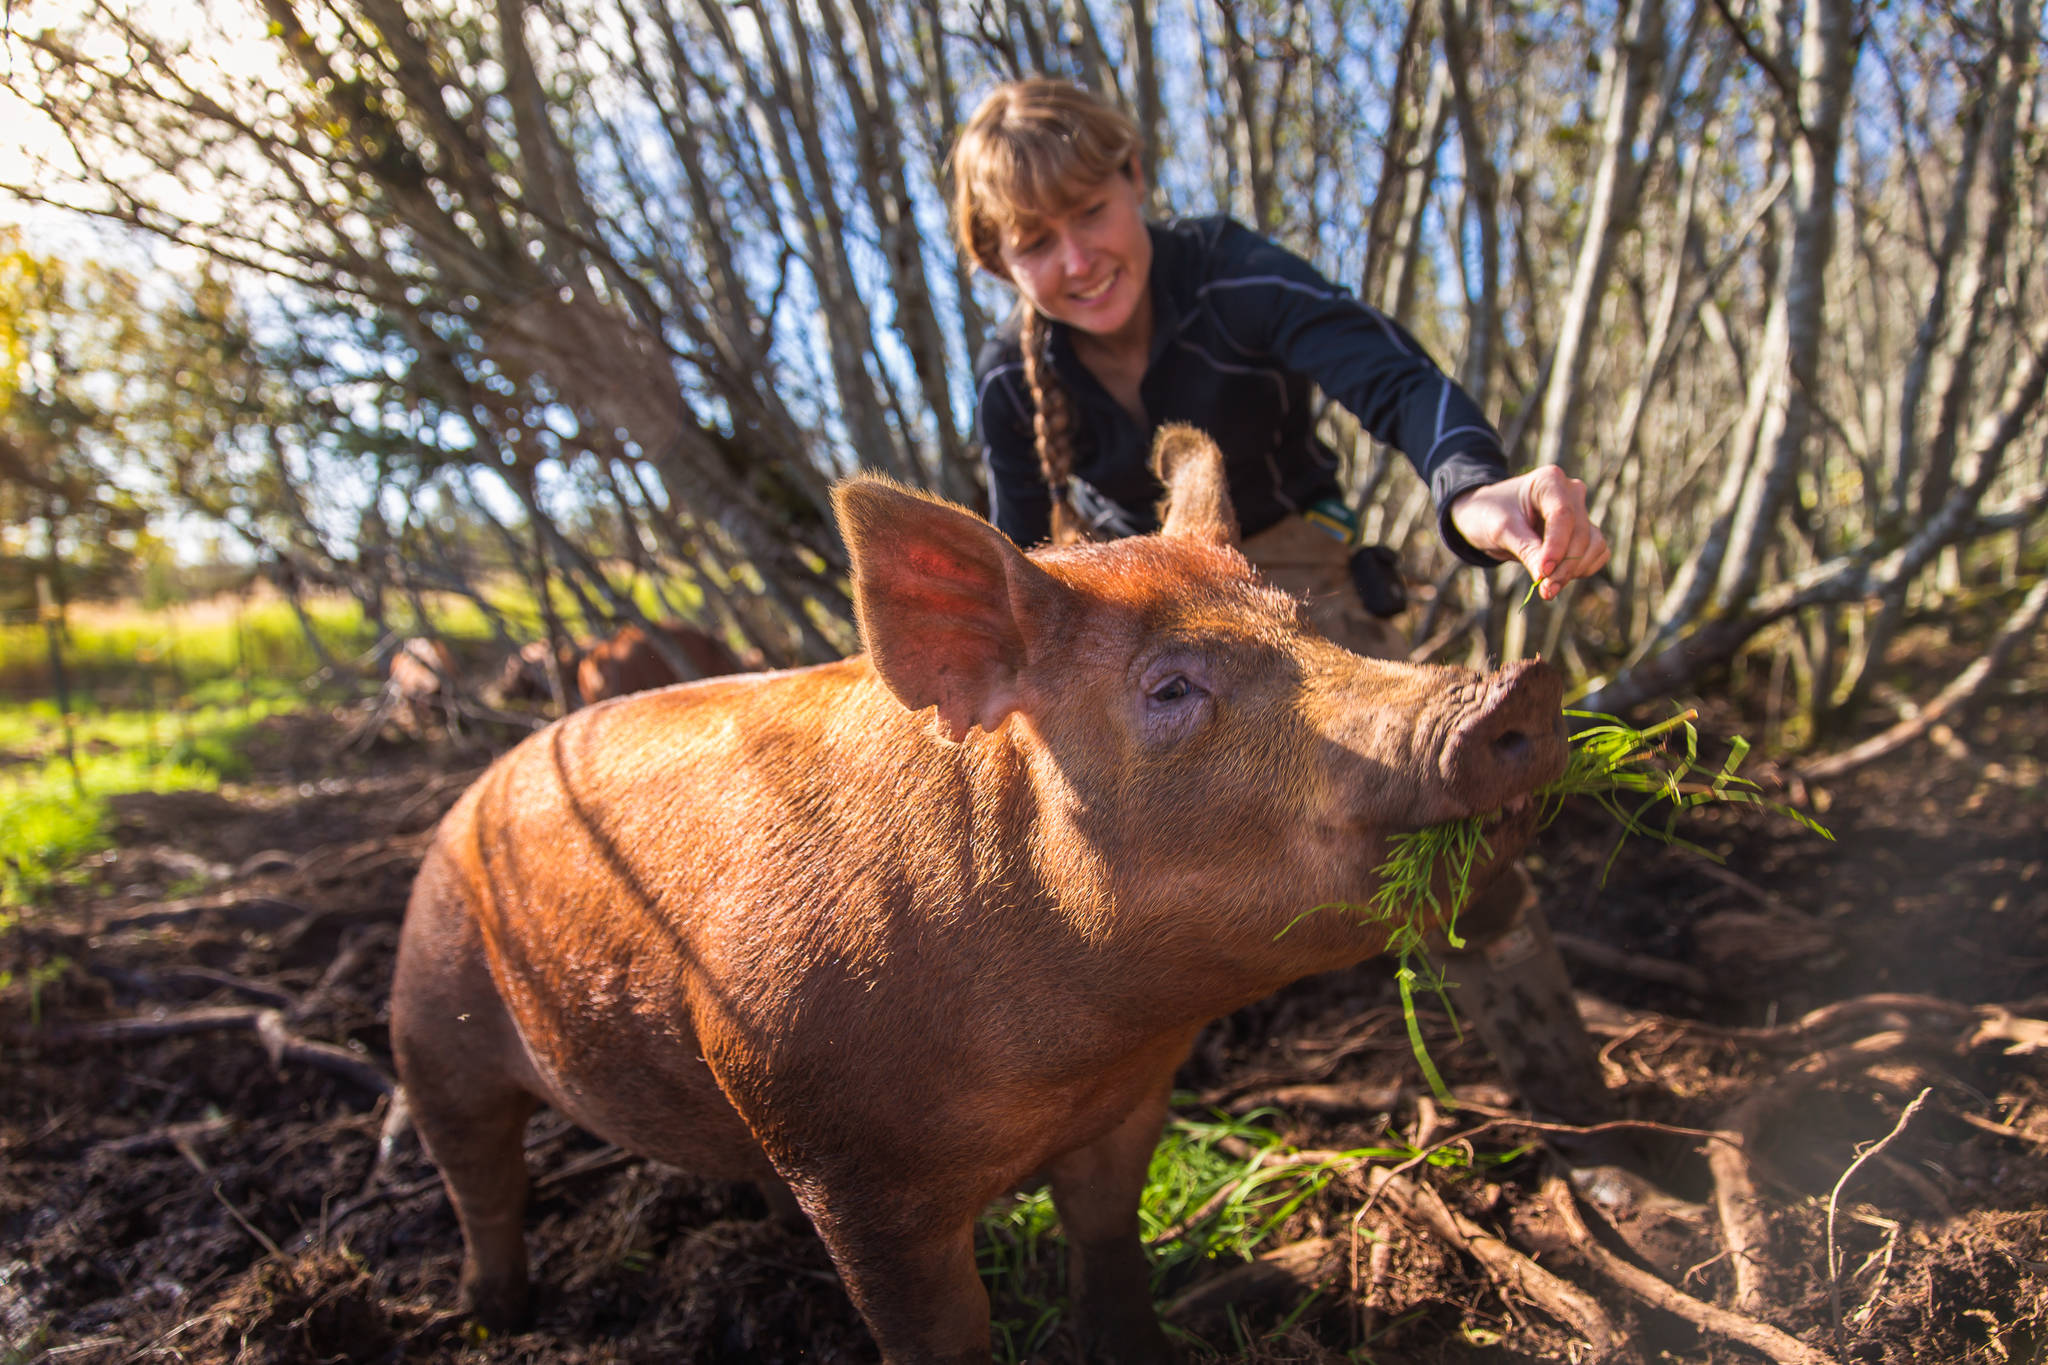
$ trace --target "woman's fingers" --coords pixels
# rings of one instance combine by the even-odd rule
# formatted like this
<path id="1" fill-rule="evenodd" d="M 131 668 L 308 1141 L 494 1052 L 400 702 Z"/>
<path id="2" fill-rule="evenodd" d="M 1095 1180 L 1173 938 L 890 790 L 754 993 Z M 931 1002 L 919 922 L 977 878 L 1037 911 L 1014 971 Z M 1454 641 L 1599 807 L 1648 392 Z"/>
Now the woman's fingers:
<path id="1" fill-rule="evenodd" d="M 1594 574 L 1608 562 L 1610 551 L 1605 538 L 1587 512 L 1585 484 L 1554 466 L 1548 466 L 1466 493 L 1452 506 L 1451 521 L 1471 545 L 1485 553 L 1516 559 L 1540 584 L 1539 593 L 1547 600 L 1554 599 L 1565 584 Z"/>
<path id="2" fill-rule="evenodd" d="M 1596 573 L 1608 560 L 1610 553 L 1605 537 L 1592 522 L 1586 507 L 1585 484 L 1554 466 L 1545 466 L 1522 476 L 1518 502 L 1532 529 L 1540 530 L 1541 541 L 1533 557 L 1522 556 L 1525 566 L 1542 584 L 1540 591 L 1545 600 L 1553 600 L 1567 583 Z"/>

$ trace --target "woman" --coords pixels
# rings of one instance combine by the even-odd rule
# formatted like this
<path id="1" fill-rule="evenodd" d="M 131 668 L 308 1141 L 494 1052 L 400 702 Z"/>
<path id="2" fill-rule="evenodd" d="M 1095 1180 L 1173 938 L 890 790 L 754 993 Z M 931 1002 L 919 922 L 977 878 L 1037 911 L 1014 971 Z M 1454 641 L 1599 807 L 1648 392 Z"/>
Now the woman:
<path id="1" fill-rule="evenodd" d="M 993 521 L 1021 545 L 1150 531 L 1159 488 L 1146 468 L 1153 430 L 1168 420 L 1207 430 L 1224 452 L 1247 555 L 1281 586 L 1310 595 L 1312 616 L 1330 637 L 1368 654 L 1398 654 L 1398 639 L 1362 612 L 1348 586 L 1349 527 L 1333 454 L 1314 433 L 1310 382 L 1346 406 L 1377 437 L 1403 450 L 1432 489 L 1443 539 L 1460 558 L 1482 566 L 1513 557 L 1538 580 L 1543 598 L 1606 564 L 1607 544 L 1586 514 L 1583 484 L 1552 467 L 1508 478 L 1498 435 L 1473 403 L 1399 325 L 1331 284 L 1301 258 L 1222 217 L 1146 224 L 1138 136 L 1127 118 L 1089 93 L 1062 81 L 1035 79 L 998 86 L 971 117 L 952 152 L 954 233 L 969 258 L 1019 292 L 1019 312 L 977 358 L 977 422 L 984 445 Z"/>
<path id="2" fill-rule="evenodd" d="M 1209 432 L 1223 451 L 1246 556 L 1278 587 L 1308 596 L 1311 619 L 1333 640 L 1365 655 L 1402 657 L 1402 640 L 1361 606 L 1348 574 L 1350 517 L 1342 502 L 1334 457 L 1314 434 L 1308 387 L 1317 383 L 1376 436 L 1402 449 L 1431 488 L 1448 547 L 1474 565 L 1515 558 L 1538 580 L 1544 598 L 1605 565 L 1609 549 L 1586 513 L 1583 484 L 1552 466 L 1509 478 L 1496 431 L 1400 326 L 1332 285 L 1302 259 L 1222 217 L 1147 225 L 1137 132 L 1120 113 L 1066 82 L 1037 79 L 997 87 L 969 120 L 952 153 L 954 233 L 970 259 L 1018 291 L 1019 312 L 977 359 L 977 419 L 986 454 L 992 521 L 1021 545 L 1150 531 L 1160 490 L 1147 469 L 1153 430 L 1164 421 L 1186 422 Z M 1582 1123 L 1606 1116 L 1605 1088 L 1550 935 L 1521 878 L 1506 878 L 1460 918 L 1469 949 L 1443 959 L 1458 1000 L 1523 1098 L 1542 1111 Z"/>

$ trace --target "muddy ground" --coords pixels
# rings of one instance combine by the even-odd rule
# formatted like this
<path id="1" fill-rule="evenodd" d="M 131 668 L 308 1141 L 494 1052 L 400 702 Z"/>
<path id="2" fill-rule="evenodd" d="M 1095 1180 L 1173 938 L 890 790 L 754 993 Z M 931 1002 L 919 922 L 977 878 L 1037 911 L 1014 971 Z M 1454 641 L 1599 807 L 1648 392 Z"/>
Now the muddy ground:
<path id="1" fill-rule="evenodd" d="M 1483 1053 L 1425 1008 L 1432 1051 L 1465 1106 L 1430 1102 L 1409 1051 L 1388 968 L 1378 962 L 1307 981 L 1212 1026 L 1179 1077 L 1187 1112 L 1277 1110 L 1267 1121 L 1303 1150 L 1404 1145 L 1436 1154 L 1387 1182 L 1394 1160 L 1346 1163 L 1247 1267 L 1223 1257 L 1182 1267 L 1160 1290 L 1192 1357 L 1264 1361 L 1592 1361 L 1681 1361 L 2021 1362 L 2048 1358 L 2048 1033 L 2048 724 L 2048 652 L 2036 647 L 1969 721 L 1837 781 L 1788 790 L 1834 830 L 1836 843 L 1754 815 L 1710 814 L 1689 829 L 1726 864 L 1646 844 L 1625 847 L 1602 884 L 1612 827 L 1573 810 L 1544 836 L 1535 870 L 1638 1142 L 1653 1146 L 1661 1191 L 1559 1181 L 1542 1132 L 1512 1123 Z M 410 876 L 434 821 L 488 757 L 489 743 L 391 739 L 345 753 L 349 714 L 276 720 L 261 733 L 254 780 L 219 792 L 123 799 L 118 844 L 86 888 L 0 932 L 0 1107 L 0 1362 L 869 1362 L 876 1355 L 816 1239 L 772 1220 L 756 1193 L 631 1159 L 542 1113 L 531 1132 L 535 1329 L 492 1339 L 453 1311 L 460 1238 L 431 1168 L 407 1133 L 387 1134 L 385 1002 L 395 931 Z M 1059 1288 L 1055 1257 L 1045 1256 L 994 1305 L 1020 1338 Z M 1925 697 L 1970 655 L 1928 631 L 1899 686 Z M 1765 717 L 1723 702 L 1706 708 L 1707 731 L 1759 733 Z M 1925 1090 L 1912 1121 L 1835 1195 L 1838 1180 Z M 1756 1216 L 1729 1224 L 1716 1203 L 1750 1181 Z M 1748 1240 L 1758 1275 L 1739 1285 L 1729 1239 Z M 1072 1343 L 1055 1331 L 1030 1358 L 1073 1361 Z M 1831 1203 L 1838 1270 L 1826 1258 Z"/>

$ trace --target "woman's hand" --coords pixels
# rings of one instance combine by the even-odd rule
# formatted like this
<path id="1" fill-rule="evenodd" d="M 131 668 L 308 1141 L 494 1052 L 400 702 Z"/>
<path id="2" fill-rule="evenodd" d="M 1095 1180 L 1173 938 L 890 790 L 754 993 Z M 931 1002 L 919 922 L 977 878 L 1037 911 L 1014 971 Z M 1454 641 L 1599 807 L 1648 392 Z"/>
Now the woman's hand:
<path id="1" fill-rule="evenodd" d="M 1554 466 L 1544 466 L 1527 473 L 1468 491 L 1451 504 L 1451 522 L 1470 545 L 1482 552 L 1519 561 L 1539 584 L 1538 590 L 1545 601 L 1555 599 L 1566 583 L 1594 574 L 1608 562 L 1610 551 L 1604 536 L 1592 523 L 1586 508 L 1584 483 Z"/>

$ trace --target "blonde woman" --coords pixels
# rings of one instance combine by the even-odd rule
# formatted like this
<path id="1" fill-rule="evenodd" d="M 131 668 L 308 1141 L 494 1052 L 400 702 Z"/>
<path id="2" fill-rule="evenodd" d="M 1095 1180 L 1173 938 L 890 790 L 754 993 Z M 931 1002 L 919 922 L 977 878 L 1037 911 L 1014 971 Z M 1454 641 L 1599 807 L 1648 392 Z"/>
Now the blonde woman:
<path id="1" fill-rule="evenodd" d="M 1401 657 L 1402 641 L 1353 589 L 1351 529 L 1331 453 L 1315 434 L 1308 389 L 1317 383 L 1377 437 L 1404 451 L 1432 491 L 1448 548 L 1476 566 L 1517 559 L 1549 597 L 1607 563 L 1608 545 L 1587 514 L 1583 484 L 1553 466 L 1510 478 L 1498 434 L 1473 402 L 1396 322 L 1332 284 L 1300 257 L 1223 217 L 1147 223 L 1138 134 L 1123 114 L 1073 84 L 1040 78 L 998 86 L 970 118 L 951 153 L 953 232 L 970 259 L 1018 292 L 1018 311 L 977 358 L 977 425 L 984 447 L 992 521 L 1022 546 L 1148 532 L 1161 491 L 1146 467 L 1154 429 L 1169 421 L 1201 427 L 1222 447 L 1245 553 L 1277 586 L 1307 596 L 1312 620 L 1333 640 L 1368 656 Z M 1473 1019 L 1512 1083 L 1534 1107 L 1570 1120 L 1592 1120 L 1607 1110 L 1605 1091 L 1548 930 L 1520 878 L 1503 878 L 1490 902 L 1470 906 L 1459 926 L 1474 947 L 1444 959 L 1460 1011 Z"/>

